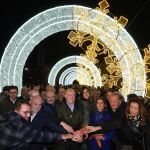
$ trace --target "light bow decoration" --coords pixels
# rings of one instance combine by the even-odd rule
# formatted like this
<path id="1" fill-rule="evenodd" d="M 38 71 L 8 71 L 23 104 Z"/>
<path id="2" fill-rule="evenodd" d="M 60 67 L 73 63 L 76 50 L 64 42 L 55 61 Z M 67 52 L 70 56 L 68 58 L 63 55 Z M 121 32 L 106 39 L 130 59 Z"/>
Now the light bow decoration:
<path id="1" fill-rule="evenodd" d="M 103 84 L 107 84 L 111 89 L 114 85 L 115 86 L 121 89 L 122 88 L 126 89 L 125 94 L 125 95 L 129 94 L 129 91 L 134 93 L 136 89 L 127 90 L 129 89 L 129 85 L 127 83 L 123 82 L 122 75 L 122 70 L 129 70 L 131 73 L 130 80 L 138 79 L 145 75 L 143 74 L 145 65 L 146 64 L 150 65 L 150 52 L 146 48 L 145 51 L 145 56 L 147 53 L 147 55 L 149 62 L 147 62 L 147 58 L 143 59 L 145 60 L 145 64 L 142 62 L 138 63 L 138 60 L 134 63 L 128 64 L 131 65 L 131 70 L 127 67 L 120 64 L 121 59 L 127 55 L 131 55 L 129 56 L 135 55 L 136 48 L 132 48 L 133 46 L 128 41 L 126 44 L 127 51 L 123 54 L 123 56 L 118 59 L 117 59 L 115 54 L 117 53 L 115 49 L 116 49 L 115 42 L 118 40 L 121 33 L 119 31 L 119 25 L 118 26 L 114 26 L 114 24 L 108 23 L 109 24 L 105 25 L 102 23 L 104 19 L 102 18 L 96 17 L 98 18 L 88 21 L 93 23 L 104 30 L 105 31 L 109 30 L 109 27 L 113 27 L 116 31 L 118 27 L 118 34 L 114 37 L 113 38 L 109 37 L 109 44 L 107 45 L 104 43 L 107 41 L 100 40 L 100 36 L 97 32 L 93 31 L 90 35 L 88 32 L 81 32 L 79 27 L 76 28 L 78 29 L 69 33 L 68 37 L 70 41 L 69 43 L 75 47 L 77 46 L 81 47 L 84 50 L 85 54 L 81 53 L 80 55 L 85 57 L 91 61 L 99 67 L 100 72 L 101 70 Z M 102 0 L 98 5 L 100 6 L 95 9 L 106 15 L 108 15 L 109 11 L 108 7 L 110 6 L 106 0 Z M 112 18 L 123 27 L 125 27 L 128 21 L 129 20 L 122 16 L 120 16 L 119 19 L 116 17 Z M 80 21 L 89 20 L 87 19 L 91 17 L 90 16 L 87 12 L 80 12 L 82 17 L 78 20 Z M 146 96 L 150 97 L 150 94 L 148 95 L 150 92 L 150 80 L 147 80 L 146 87 Z M 138 85 L 137 91 L 137 95 L 140 88 L 140 86 L 144 92 L 143 88 L 145 83 L 145 79 L 144 77 L 142 82 Z M 104 62 L 105 60 L 105 65 L 106 67 L 101 66 L 100 61 L 99 63 L 100 56 L 105 57 Z M 135 74 L 135 70 L 137 70 L 142 73 L 138 74 Z M 146 70 L 150 72 L 150 68 Z M 79 66 L 83 69 L 84 69 L 83 66 Z M 129 60 L 130 63 L 133 60 Z"/>
<path id="2" fill-rule="evenodd" d="M 105 73 L 102 77 L 103 84 L 108 84 L 109 86 L 110 87 L 117 86 L 118 81 L 121 79 L 121 70 L 119 64 L 119 63 L 116 58 L 114 58 L 115 56 L 110 49 L 109 49 L 100 41 L 98 37 L 94 37 L 93 35 L 89 35 L 89 34 L 78 31 L 71 31 L 68 37 L 70 40 L 70 44 L 76 47 L 78 44 L 85 52 L 85 54 L 82 54 L 80 55 L 85 57 L 94 63 L 94 64 L 98 64 L 99 62 L 100 61 L 96 58 L 98 55 L 107 54 L 109 55 L 105 58 L 105 62 L 107 66 L 106 69 L 109 73 L 111 75 L 106 75 Z M 91 43 L 85 48 L 84 47 L 87 42 Z M 84 66 L 77 64 L 83 69 L 84 69 Z"/>
<path id="3" fill-rule="evenodd" d="M 150 71 L 150 45 L 149 43 L 148 48 L 145 48 L 143 49 L 144 53 L 144 57 L 145 69 L 147 74 L 146 87 L 146 97 L 150 98 L 150 79 L 148 78 Z"/>
<path id="4" fill-rule="evenodd" d="M 121 91 L 125 96 L 129 93 L 135 93 L 143 96 L 145 93 L 145 86 L 146 80 L 144 63 L 138 48 L 132 37 L 128 33 L 123 27 L 124 27 L 127 20 L 121 17 L 117 20 L 108 16 L 108 5 L 106 1 L 102 1 L 100 4 L 102 11 L 100 11 L 90 8 L 82 6 L 76 5 L 68 5 L 51 8 L 42 12 L 31 18 L 20 27 L 12 37 L 6 47 L 0 63 L 0 92 L 3 86 L 10 85 L 17 85 L 20 91 L 22 87 L 22 81 L 23 69 L 26 61 L 29 55 L 33 50 L 36 45 L 46 38 L 54 34 L 62 31 L 71 30 L 79 31 L 84 34 L 87 33 L 93 36 L 95 40 L 93 43 L 88 43 L 86 50 L 88 49 L 90 54 L 93 46 L 97 44 L 101 51 L 96 51 L 99 49 L 95 49 L 97 56 L 95 60 L 101 61 L 99 58 L 99 56 L 107 51 L 106 55 L 111 56 L 114 63 L 121 66 L 122 86 Z M 118 69 L 111 75 L 114 76 L 119 73 Z M 106 64 L 108 65 L 98 69 L 99 70 L 103 70 L 101 69 L 106 68 L 111 64 Z M 102 81 L 98 82 L 96 84 L 100 85 Z M 115 63 L 117 59 L 118 63 Z M 96 74 L 93 72 L 93 76 Z M 97 79 L 95 76 L 95 82 Z M 116 60 L 114 59 L 116 55 Z"/>
<path id="5" fill-rule="evenodd" d="M 122 77 L 121 74 L 122 73 L 121 70 L 119 63 L 119 62 L 115 57 L 114 53 L 98 38 L 98 36 L 82 32 L 78 30 L 74 31 L 71 31 L 68 36 L 68 37 L 70 41 L 69 43 L 75 47 L 78 45 L 85 51 L 85 55 L 81 53 L 80 55 L 85 57 L 91 61 L 95 64 L 99 64 L 98 55 L 107 54 L 107 57 L 105 57 L 106 69 L 108 73 L 109 74 L 103 74 L 102 78 L 103 84 L 109 84 L 107 85 L 111 88 L 114 86 L 118 86 L 118 81 L 120 81 Z M 99 4 L 98 3 L 99 7 L 96 7 L 96 10 L 100 11 L 106 14 L 110 13 L 109 12 L 109 8 L 108 10 L 109 4 L 106 0 L 102 0 Z M 121 16 L 120 17 L 117 21 L 117 17 L 114 17 L 115 20 L 124 27 L 125 27 L 128 21 L 125 17 Z M 89 16 L 86 14 L 85 13 L 82 17 L 84 18 Z M 100 21 L 98 20 L 94 21 L 98 23 Z M 84 67 L 80 65 L 81 68 L 84 69 Z M 112 44 L 113 46 L 113 42 L 112 40 Z M 82 21 L 82 18 L 81 19 Z"/>

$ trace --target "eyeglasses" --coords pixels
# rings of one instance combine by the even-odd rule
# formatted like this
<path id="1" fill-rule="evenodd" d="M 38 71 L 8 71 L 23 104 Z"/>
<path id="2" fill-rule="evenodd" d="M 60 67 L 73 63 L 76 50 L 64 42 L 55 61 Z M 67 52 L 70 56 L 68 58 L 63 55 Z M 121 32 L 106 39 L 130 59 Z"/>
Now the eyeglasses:
<path id="1" fill-rule="evenodd" d="M 31 115 L 31 112 L 29 111 L 19 111 L 25 114 L 27 117 L 27 115 Z"/>

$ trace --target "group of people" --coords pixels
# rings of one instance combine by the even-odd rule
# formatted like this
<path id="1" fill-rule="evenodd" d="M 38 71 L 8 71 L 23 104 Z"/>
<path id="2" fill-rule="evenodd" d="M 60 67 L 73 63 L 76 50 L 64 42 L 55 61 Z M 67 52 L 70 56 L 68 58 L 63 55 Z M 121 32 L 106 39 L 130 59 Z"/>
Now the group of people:
<path id="1" fill-rule="evenodd" d="M 94 89 L 90 87 L 83 86 L 79 88 L 76 86 L 65 87 L 61 86 L 56 89 L 49 84 L 42 93 L 38 87 L 29 90 L 26 86 L 23 86 L 20 97 L 17 97 L 18 93 L 18 86 L 8 86 L 3 88 L 3 91 L 0 96 L 0 149 L 5 150 L 43 150 L 47 150 L 51 149 L 55 150 L 77 150 L 75 149 L 84 150 L 150 150 L 150 137 L 149 139 L 150 132 L 149 109 L 144 104 L 141 98 L 134 94 L 130 94 L 126 102 L 120 92 L 112 89 L 105 88 L 101 88 Z"/>

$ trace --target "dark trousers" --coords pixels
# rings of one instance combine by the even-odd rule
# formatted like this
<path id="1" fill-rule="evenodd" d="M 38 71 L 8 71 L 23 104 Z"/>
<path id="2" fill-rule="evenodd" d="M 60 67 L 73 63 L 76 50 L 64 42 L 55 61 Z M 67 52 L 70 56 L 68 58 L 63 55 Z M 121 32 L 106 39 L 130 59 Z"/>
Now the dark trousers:
<path id="1" fill-rule="evenodd" d="M 79 150 L 81 145 L 81 143 L 74 142 L 70 140 L 66 140 L 68 141 L 62 141 L 58 143 L 57 144 L 56 149 L 59 150 Z"/>
<path id="2" fill-rule="evenodd" d="M 121 143 L 117 138 L 115 141 L 115 144 L 116 150 L 133 150 L 132 146 L 130 145 L 125 145 Z"/>

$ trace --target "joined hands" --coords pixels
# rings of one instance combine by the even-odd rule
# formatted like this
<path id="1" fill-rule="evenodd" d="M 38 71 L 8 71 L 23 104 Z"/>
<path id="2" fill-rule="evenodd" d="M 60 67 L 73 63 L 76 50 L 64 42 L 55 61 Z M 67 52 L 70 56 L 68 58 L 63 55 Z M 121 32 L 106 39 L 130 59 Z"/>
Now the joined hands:
<path id="1" fill-rule="evenodd" d="M 78 142 L 82 142 L 83 140 L 83 135 L 85 140 L 86 138 L 87 140 L 88 134 L 89 133 L 93 132 L 103 129 L 99 126 L 95 127 L 97 126 L 86 126 L 74 132 L 71 133 L 73 134 L 63 134 L 62 137 L 63 140 L 71 139 L 73 141 Z"/>

